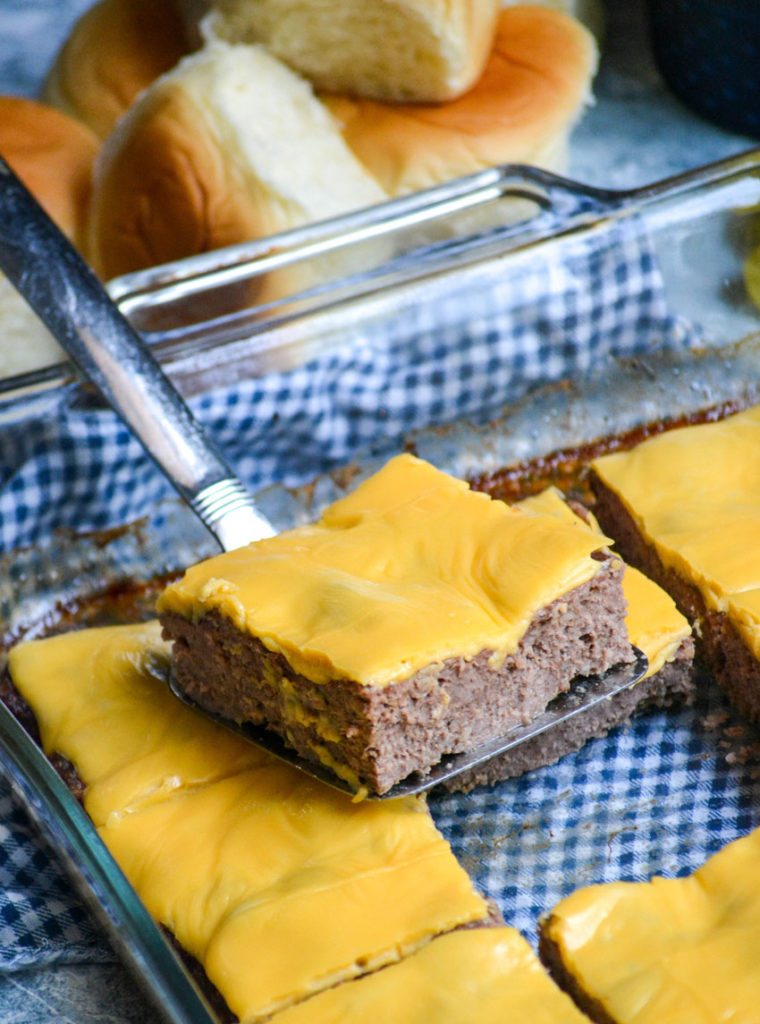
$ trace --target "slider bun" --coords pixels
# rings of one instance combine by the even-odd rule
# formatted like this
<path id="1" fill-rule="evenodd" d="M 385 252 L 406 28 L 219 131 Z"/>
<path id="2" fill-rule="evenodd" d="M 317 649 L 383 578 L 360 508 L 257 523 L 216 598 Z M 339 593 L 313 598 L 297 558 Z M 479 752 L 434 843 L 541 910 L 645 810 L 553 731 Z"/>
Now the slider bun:
<path id="1" fill-rule="evenodd" d="M 105 278 L 271 234 L 382 201 L 387 196 L 346 146 L 335 123 L 304 81 L 259 46 L 231 46 L 217 41 L 187 58 L 147 89 L 120 121 L 103 146 L 97 162 L 91 220 L 89 255 L 96 270 Z"/>
<path id="2" fill-rule="evenodd" d="M 0 96 L 0 152 L 16 173 L 66 235 L 81 248 L 86 238 L 86 225 L 91 192 L 93 164 L 101 143 L 88 128 L 60 111 L 34 100 L 12 96 Z"/>
<path id="3" fill-rule="evenodd" d="M 56 57 L 43 86 L 42 96 L 44 100 L 86 124 L 103 139 L 140 92 L 161 74 L 173 67 L 191 47 L 186 37 L 183 20 L 174 5 L 174 0 L 100 0 L 80 17 Z"/>
<path id="4" fill-rule="evenodd" d="M 90 196 L 92 167 L 100 141 L 83 125 L 57 110 L 32 100 L 20 97 L 0 96 L 0 153 L 66 235 L 81 248 L 85 241 L 87 213 Z M 55 340 L 8 280 L 0 275 L 0 377 L 30 371 L 59 361 L 64 358 Z"/>
<path id="5" fill-rule="evenodd" d="M 341 124 L 345 141 L 388 193 L 395 196 L 421 189 L 495 165 L 506 163 L 526 163 L 563 171 L 568 134 L 590 96 L 591 81 L 596 68 L 597 50 L 593 36 L 573 18 L 544 6 L 522 5 L 504 8 L 499 15 L 493 51 L 481 79 L 468 93 L 446 105 L 390 105 L 366 99 L 324 96 L 323 100 Z"/>
<path id="6" fill-rule="evenodd" d="M 47 329 L 7 278 L 0 276 L 0 328 L 2 339 L 0 346 L 0 378 L 29 372 L 61 362 L 66 358 L 53 336 Z"/>
<path id="7" fill-rule="evenodd" d="M 230 42 L 263 43 L 276 56 L 309 79 L 317 90 L 396 101 L 445 102 L 463 93 L 479 78 L 490 52 L 499 0 L 330 0 L 215 0 L 207 24 L 212 33 Z"/>

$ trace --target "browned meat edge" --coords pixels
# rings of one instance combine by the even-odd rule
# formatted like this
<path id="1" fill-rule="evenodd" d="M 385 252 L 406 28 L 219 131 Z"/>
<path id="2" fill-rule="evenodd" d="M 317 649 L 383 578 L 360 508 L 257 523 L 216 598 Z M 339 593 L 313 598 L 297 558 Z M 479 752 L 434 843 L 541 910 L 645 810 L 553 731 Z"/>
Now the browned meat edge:
<path id="1" fill-rule="evenodd" d="M 215 610 L 194 623 L 174 612 L 162 616 L 165 637 L 173 641 L 172 670 L 180 687 L 200 705 L 234 720 L 268 724 L 304 757 L 312 757 L 311 742 L 322 744 L 334 759 L 348 766 L 370 789 L 381 794 L 414 771 L 426 771 L 446 753 L 466 750 L 534 717 L 577 676 L 595 675 L 632 658 L 625 627 L 625 602 L 621 585 L 623 567 L 619 559 L 605 559 L 595 577 L 542 609 L 533 620 L 514 655 L 509 655 L 497 669 L 489 665 L 490 652 L 484 651 L 472 659 L 456 658 L 426 667 L 406 680 L 375 688 L 339 677 L 321 686 L 296 673 L 282 655 L 270 651 L 256 638 L 242 632 Z M 294 693 L 310 718 L 327 720 L 337 739 L 325 741 L 313 726 L 295 721 L 288 708 L 287 690 Z"/>
<path id="2" fill-rule="evenodd" d="M 591 485 L 595 495 L 594 511 L 604 531 L 615 540 L 616 550 L 626 561 L 640 569 L 670 594 L 678 607 L 691 623 L 694 631 L 696 657 L 707 669 L 735 707 L 751 721 L 760 721 L 760 663 L 746 645 L 726 614 L 707 609 L 700 591 L 678 573 L 663 564 L 653 545 L 647 542 L 619 498 L 593 473 Z"/>
<path id="3" fill-rule="evenodd" d="M 595 1024 L 617 1024 L 616 1020 L 610 1016 L 598 1000 L 585 991 L 563 961 L 560 948 L 549 938 L 547 929 L 551 919 L 550 914 L 540 922 L 539 935 L 539 957 L 555 981 L 573 1000 L 581 1011 L 587 1014 Z"/>
<path id="4" fill-rule="evenodd" d="M 652 707 L 670 707 L 680 703 L 691 704 L 695 695 L 695 685 L 692 669 L 694 646 L 692 638 L 688 636 L 679 647 L 674 658 L 654 674 L 613 698 L 609 699 L 475 769 L 443 785 L 453 792 L 468 792 L 478 785 L 492 785 L 497 782 L 558 761 L 567 754 L 580 748 L 591 739 L 604 736 L 612 729 L 625 723 L 636 713 Z"/>

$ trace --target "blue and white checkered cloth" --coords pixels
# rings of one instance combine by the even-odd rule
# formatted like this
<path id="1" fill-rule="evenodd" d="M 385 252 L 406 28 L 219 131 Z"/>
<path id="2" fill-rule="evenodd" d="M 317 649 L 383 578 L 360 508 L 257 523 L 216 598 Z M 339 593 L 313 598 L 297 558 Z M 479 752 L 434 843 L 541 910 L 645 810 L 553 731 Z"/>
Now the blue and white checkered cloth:
<path id="1" fill-rule="evenodd" d="M 407 310 L 390 324 L 363 330 L 355 340 L 290 371 L 240 381 L 235 387 L 208 391 L 190 404 L 250 488 L 256 490 L 276 481 L 296 486 L 351 459 L 361 450 L 398 446 L 407 432 L 460 419 L 484 422 L 532 387 L 588 369 L 606 355 L 630 356 L 660 346 L 683 346 L 692 338 L 687 327 L 668 311 L 662 282 L 641 228 L 635 220 L 623 220 L 590 238 L 565 243 L 561 260 L 516 262 L 477 293 L 455 287 L 433 301 Z M 43 541 L 53 528 L 99 529 L 138 519 L 171 489 L 113 413 L 83 406 L 80 394 L 65 392 L 41 415 L 0 430 L 0 551 Z"/>
<path id="2" fill-rule="evenodd" d="M 461 862 L 485 892 L 501 907 L 507 922 L 519 928 L 535 944 L 539 917 L 576 889 L 593 884 L 620 880 L 641 881 L 658 874 L 672 877 L 690 874 L 722 846 L 760 826 L 760 745 L 756 734 L 731 713 L 718 689 L 705 683 L 695 707 L 645 714 L 551 766 L 473 793 L 467 798 L 451 795 L 431 797 L 432 812 Z"/>
<path id="3" fill-rule="evenodd" d="M 409 431 L 462 418 L 483 422 L 531 387 L 585 369 L 605 355 L 633 355 L 656 347 L 688 345 L 692 333 L 669 309 L 655 263 L 637 227 L 612 223 L 604 236 L 567 245 L 562 264 L 527 265 L 497 282 L 461 317 L 466 295 L 453 293 L 434 309 L 416 308 L 390 332 L 374 332 L 305 366 L 205 393 L 193 402 L 194 410 L 252 489 L 278 481 L 298 485 L 370 448 L 392 450 Z M 535 940 L 537 917 L 570 890 L 589 882 L 691 871 L 718 847 L 757 824 L 760 797 L 756 756 L 727 762 L 719 732 L 705 733 L 699 708 L 670 715 L 653 714 L 551 767 L 467 796 L 434 796 L 430 801 L 436 820 L 478 885 L 499 904 L 507 920 Z M 0 545 L 6 552 L 24 545 L 45 544 L 55 529 L 96 530 L 138 519 L 170 493 L 167 483 L 113 414 L 87 405 L 75 389 L 52 399 L 44 415 L 25 418 L 0 430 Z M 111 955 L 60 871 L 54 855 L 41 843 L 8 793 L 0 789 L 0 967 L 8 970 L 35 963 L 98 961 Z"/>
<path id="4" fill-rule="evenodd" d="M 104 962 L 114 958 L 110 947 L 92 921 L 89 913 L 74 893 L 53 852 L 42 839 L 4 780 L 0 776 L 0 970 L 15 970 L 47 963 L 81 963 Z"/>

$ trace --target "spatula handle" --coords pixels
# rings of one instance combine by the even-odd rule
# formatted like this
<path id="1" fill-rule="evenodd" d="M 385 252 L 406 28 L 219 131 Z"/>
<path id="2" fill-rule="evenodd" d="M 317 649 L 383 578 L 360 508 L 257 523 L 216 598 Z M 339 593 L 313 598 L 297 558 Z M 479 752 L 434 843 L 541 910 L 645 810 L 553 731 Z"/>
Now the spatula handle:
<path id="1" fill-rule="evenodd" d="M 6 163 L 0 157 L 0 268 L 65 350 L 79 370 L 126 423 L 165 475 L 226 549 L 273 534 L 273 527 L 256 508 L 244 487 L 194 417 L 141 338 L 111 300 L 95 274 Z"/>

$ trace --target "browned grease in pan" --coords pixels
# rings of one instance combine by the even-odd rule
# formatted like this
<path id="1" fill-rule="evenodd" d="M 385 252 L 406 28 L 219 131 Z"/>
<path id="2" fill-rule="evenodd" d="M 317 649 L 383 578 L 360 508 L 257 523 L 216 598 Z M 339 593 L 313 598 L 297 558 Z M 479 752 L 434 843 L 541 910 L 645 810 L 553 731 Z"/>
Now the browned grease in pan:
<path id="1" fill-rule="evenodd" d="M 568 496 L 589 506 L 594 502 L 587 480 L 589 464 L 596 458 L 612 452 L 630 449 L 650 437 L 674 428 L 720 420 L 744 408 L 739 402 L 728 402 L 675 419 L 661 420 L 639 426 L 627 432 L 598 439 L 576 446 L 557 450 L 524 462 L 471 478 L 469 482 L 473 489 L 481 491 L 509 503 L 539 492 L 552 484 Z"/>

